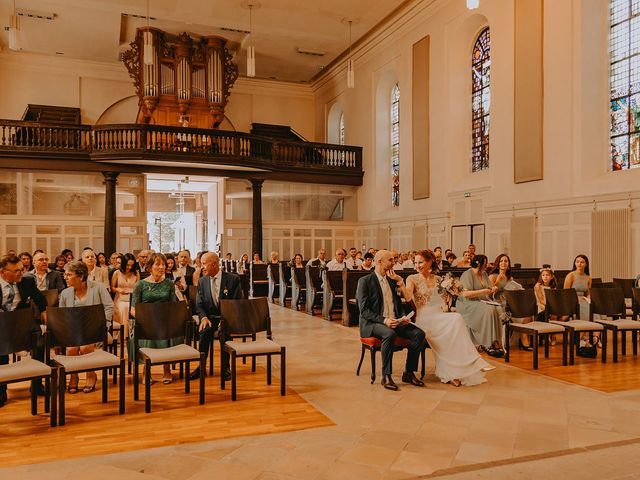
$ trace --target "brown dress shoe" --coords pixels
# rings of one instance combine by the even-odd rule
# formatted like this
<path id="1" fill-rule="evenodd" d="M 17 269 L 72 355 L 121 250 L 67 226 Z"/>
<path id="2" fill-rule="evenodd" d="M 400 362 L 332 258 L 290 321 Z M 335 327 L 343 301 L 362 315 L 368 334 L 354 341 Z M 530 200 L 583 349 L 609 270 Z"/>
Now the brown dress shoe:
<path id="1" fill-rule="evenodd" d="M 415 386 L 423 387 L 424 386 L 424 382 L 416 377 L 414 373 L 412 372 L 404 372 L 402 376 L 402 381 L 405 383 L 409 383 Z"/>
<path id="2" fill-rule="evenodd" d="M 391 375 L 383 375 L 382 380 L 381 382 L 383 387 L 390 390 L 397 391 L 398 387 L 394 381 Z"/>

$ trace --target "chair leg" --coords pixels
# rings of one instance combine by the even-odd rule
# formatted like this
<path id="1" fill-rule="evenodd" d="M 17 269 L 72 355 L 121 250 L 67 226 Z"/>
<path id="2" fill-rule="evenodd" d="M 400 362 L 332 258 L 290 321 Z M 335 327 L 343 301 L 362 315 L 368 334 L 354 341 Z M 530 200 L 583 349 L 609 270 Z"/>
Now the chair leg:
<path id="1" fill-rule="evenodd" d="M 363 344 L 361 347 L 361 355 L 356 372 L 356 375 L 359 376 L 360 371 L 363 361 L 365 354 L 366 349 L 365 348 Z"/>
<path id="2" fill-rule="evenodd" d="M 151 363 L 149 359 L 145 359 L 145 412 L 150 414 L 151 410 L 150 394 L 151 392 Z"/>
<path id="3" fill-rule="evenodd" d="M 549 358 L 549 343 L 550 343 L 549 339 L 549 335 L 544 335 L 544 354 L 545 358 Z"/>
<path id="4" fill-rule="evenodd" d="M 102 372 L 102 401 L 103 403 L 107 403 L 108 399 L 108 369 L 103 369 Z"/>
<path id="5" fill-rule="evenodd" d="M 199 363 L 200 368 L 199 389 L 199 404 L 205 404 L 205 356 L 203 352 L 199 355 L 201 355 Z"/>
<path id="6" fill-rule="evenodd" d="M 626 355 L 626 332 L 627 331 L 623 330 L 619 333 L 621 333 L 621 353 L 622 355 Z"/>
<path id="7" fill-rule="evenodd" d="M 209 349 L 209 375 L 212 376 L 214 375 L 214 345 L 215 339 L 211 341 Z"/>
<path id="8" fill-rule="evenodd" d="M 58 368 L 53 368 L 52 372 L 50 384 L 50 390 L 48 393 L 50 396 L 51 407 L 50 412 L 50 427 L 56 427 L 58 422 L 57 413 L 57 398 L 58 394 L 57 390 L 57 386 Z"/>
<path id="9" fill-rule="evenodd" d="M 237 381 L 236 372 L 237 374 L 236 360 L 237 360 L 235 351 L 231 351 L 231 356 L 232 380 L 231 378 L 232 386 L 232 401 L 236 401 L 236 395 Z M 223 376 L 225 375 L 220 375 Z"/>
<path id="10" fill-rule="evenodd" d="M 45 378 L 45 390 L 44 403 L 44 407 L 45 413 L 50 413 L 50 400 L 51 382 L 51 378 L 50 376 Z"/>
<path id="11" fill-rule="evenodd" d="M 59 383 L 58 387 L 59 403 L 59 419 L 58 423 L 61 427 L 65 424 L 65 401 L 66 379 L 66 372 L 63 366 L 59 370 Z"/>
<path id="12" fill-rule="evenodd" d="M 285 346 L 281 347 L 281 370 L 280 374 L 281 380 L 281 396 L 285 396 L 286 390 L 286 351 Z"/>
<path id="13" fill-rule="evenodd" d="M 137 359 L 134 359 L 133 364 L 133 372 L 134 394 L 134 401 L 138 401 L 139 399 L 139 369 Z M 131 367 L 131 361 L 129 361 L 129 367 Z"/>
<path id="14" fill-rule="evenodd" d="M 36 379 L 32 379 L 31 382 L 31 414 L 33 415 L 37 415 L 37 393 L 36 386 L 37 382 Z"/>
<path id="15" fill-rule="evenodd" d="M 185 387 L 185 392 L 186 394 L 190 393 L 190 375 L 187 375 L 185 379 L 184 380 Z M 190 372 L 190 362 L 188 361 L 186 361 L 186 371 L 189 372 Z M 181 368 L 183 364 L 181 361 Z"/>
<path id="16" fill-rule="evenodd" d="M 376 377 L 376 364 L 375 355 L 376 349 L 373 347 L 370 348 L 371 356 L 371 383 L 372 385 L 375 381 Z"/>
<path id="17" fill-rule="evenodd" d="M 566 329 L 565 329 L 562 334 L 562 340 L 563 344 L 562 353 L 562 358 L 563 366 L 567 366 L 567 357 L 568 337 L 568 333 Z"/>
<path id="18" fill-rule="evenodd" d="M 612 330 L 613 350 L 613 362 L 616 363 L 618 362 L 618 331 L 616 327 L 613 327 Z"/>
<path id="19" fill-rule="evenodd" d="M 509 363 L 510 359 L 510 342 L 511 330 L 510 325 L 508 322 L 505 326 L 505 363 Z"/>
<path id="20" fill-rule="evenodd" d="M 534 345 L 533 346 L 534 350 L 533 357 L 533 366 L 534 370 L 538 370 L 538 357 L 539 351 L 538 353 L 539 345 L 539 337 L 536 331 L 533 336 L 533 341 Z"/>
<path id="21" fill-rule="evenodd" d="M 601 333 L 602 351 L 602 363 L 606 363 L 607 359 L 608 339 L 608 333 L 606 328 L 604 328 Z"/>
<path id="22" fill-rule="evenodd" d="M 123 358 L 120 359 L 120 364 L 119 368 L 120 372 L 119 387 L 119 414 L 125 414 L 125 373 L 124 375 L 125 368 L 124 366 L 125 362 Z"/>
<path id="23" fill-rule="evenodd" d="M 568 345 L 569 349 L 569 357 L 570 355 L 569 363 L 570 365 L 574 365 L 575 361 L 575 350 L 576 332 L 572 329 L 569 330 L 570 344 Z"/>
<path id="24" fill-rule="evenodd" d="M 247 359 L 246 355 L 245 357 L 242 357 L 242 363 L 245 364 L 246 364 Z M 246 343 L 246 337 L 242 337 L 242 342 L 245 343 Z"/>
<path id="25" fill-rule="evenodd" d="M 220 378 L 221 386 L 221 390 L 225 390 L 225 383 L 224 372 L 221 371 Z M 220 351 L 220 365 L 224 364 L 223 363 L 222 359 L 224 351 L 223 352 L 224 349 L 222 345 L 221 344 Z"/>
<path id="26" fill-rule="evenodd" d="M 271 362 L 271 354 L 267 355 L 267 385 L 271 385 L 272 381 Z"/>
<path id="27" fill-rule="evenodd" d="M 632 333 L 632 351 L 634 356 L 637 356 L 638 347 L 637 342 L 637 330 L 633 330 Z"/>

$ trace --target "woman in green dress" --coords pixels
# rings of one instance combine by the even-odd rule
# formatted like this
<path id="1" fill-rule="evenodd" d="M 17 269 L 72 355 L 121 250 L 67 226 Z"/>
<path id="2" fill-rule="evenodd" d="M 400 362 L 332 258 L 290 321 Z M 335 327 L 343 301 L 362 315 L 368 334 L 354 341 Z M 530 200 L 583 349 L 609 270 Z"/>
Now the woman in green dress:
<path id="1" fill-rule="evenodd" d="M 167 265 L 166 257 L 161 253 L 154 253 L 149 256 L 145 267 L 150 271 L 150 275 L 135 284 L 131 297 L 131 314 L 135 318 L 135 306 L 139 303 L 151 303 L 173 301 L 177 301 L 175 282 L 165 277 L 165 273 Z M 139 347 L 144 348 L 166 348 L 180 344 L 184 342 L 184 338 L 176 338 L 168 340 L 147 340 L 143 339 L 139 340 Z M 163 383 L 167 384 L 171 383 L 173 379 L 169 364 L 164 365 Z M 129 358 L 133 358 L 133 343 L 131 340 L 129 348 Z M 135 330 L 135 320 L 133 320 L 132 330 Z M 144 380 L 144 371 L 141 377 Z"/>

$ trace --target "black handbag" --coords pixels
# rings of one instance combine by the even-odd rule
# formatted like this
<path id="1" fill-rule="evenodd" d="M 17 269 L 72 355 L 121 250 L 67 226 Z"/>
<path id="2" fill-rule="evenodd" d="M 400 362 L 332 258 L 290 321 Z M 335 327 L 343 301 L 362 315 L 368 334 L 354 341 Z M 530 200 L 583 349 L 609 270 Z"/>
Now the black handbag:
<path id="1" fill-rule="evenodd" d="M 593 346 L 584 346 L 578 347 L 577 354 L 577 356 L 588 358 L 596 358 L 597 356 L 597 348 L 594 344 Z"/>

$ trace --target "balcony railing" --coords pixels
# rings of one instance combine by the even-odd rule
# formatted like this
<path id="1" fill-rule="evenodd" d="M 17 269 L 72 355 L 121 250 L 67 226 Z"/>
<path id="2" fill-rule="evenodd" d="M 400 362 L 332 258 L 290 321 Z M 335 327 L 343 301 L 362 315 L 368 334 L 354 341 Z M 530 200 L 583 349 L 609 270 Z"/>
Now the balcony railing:
<path id="1" fill-rule="evenodd" d="M 302 170 L 333 175 L 351 175 L 362 176 L 362 147 L 356 147 L 309 142 L 284 141 L 238 132 L 139 124 L 129 124 L 82 126 L 45 125 L 37 123 L 7 120 L 0 120 L 0 152 L 10 152 L 25 157 L 30 153 L 41 152 L 84 154 L 91 160 L 103 162 L 132 158 L 159 161 L 180 158 L 205 164 L 243 166 L 281 172 Z"/>

